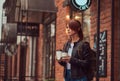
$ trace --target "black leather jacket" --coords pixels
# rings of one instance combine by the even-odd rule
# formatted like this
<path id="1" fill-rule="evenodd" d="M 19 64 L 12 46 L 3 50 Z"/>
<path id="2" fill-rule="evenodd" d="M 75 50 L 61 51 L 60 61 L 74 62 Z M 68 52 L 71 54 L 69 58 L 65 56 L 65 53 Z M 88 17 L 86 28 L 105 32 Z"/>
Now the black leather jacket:
<path id="1" fill-rule="evenodd" d="M 87 67 L 89 63 L 89 54 L 90 56 L 89 51 L 90 48 L 89 43 L 85 42 L 83 44 L 83 42 L 79 40 L 80 41 L 75 42 L 74 45 L 71 58 L 69 63 L 71 64 L 71 77 L 74 78 L 80 78 L 84 76 L 85 76 L 85 71 L 83 70 L 85 66 L 86 67 Z M 68 50 L 70 46 L 70 42 L 67 42 L 64 46 L 63 50 L 64 52 L 68 52 Z M 64 66 L 64 78 L 66 75 L 66 62 L 60 61 L 62 62 L 59 62 L 60 65 Z"/>

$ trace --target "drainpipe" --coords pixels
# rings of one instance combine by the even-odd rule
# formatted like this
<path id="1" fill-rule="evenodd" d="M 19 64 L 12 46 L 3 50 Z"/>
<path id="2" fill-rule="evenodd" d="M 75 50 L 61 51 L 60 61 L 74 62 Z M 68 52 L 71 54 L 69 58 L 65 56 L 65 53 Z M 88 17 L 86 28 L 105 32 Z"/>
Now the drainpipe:
<path id="1" fill-rule="evenodd" d="M 111 81 L 114 81 L 114 0 L 112 0 L 111 3 L 112 6 L 111 11 L 112 20 L 111 25 L 111 29 L 112 33 L 111 38 L 112 38 L 111 45 L 111 50 L 112 48 L 111 53 Z M 120 2 L 120 1 L 119 0 L 119 2 Z"/>
<path id="2" fill-rule="evenodd" d="M 98 16 L 97 21 L 97 68 L 96 66 L 97 70 L 96 77 L 96 81 L 99 81 L 99 63 L 98 65 L 99 59 L 99 41 L 100 37 L 99 39 L 100 31 L 100 0 L 97 0 L 97 14 L 98 12 L 97 18 Z"/>

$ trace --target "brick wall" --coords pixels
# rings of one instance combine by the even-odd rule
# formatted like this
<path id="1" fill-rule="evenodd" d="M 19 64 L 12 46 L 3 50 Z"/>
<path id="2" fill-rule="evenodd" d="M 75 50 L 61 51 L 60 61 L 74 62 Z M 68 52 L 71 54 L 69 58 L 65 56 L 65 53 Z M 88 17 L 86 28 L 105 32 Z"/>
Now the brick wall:
<path id="1" fill-rule="evenodd" d="M 37 64 L 36 69 L 36 76 L 38 77 L 38 81 L 41 81 L 43 78 L 43 27 L 44 26 L 40 25 L 39 35 L 38 42 L 38 51 L 37 49 L 38 55 L 37 53 L 36 60 L 37 61 L 36 64 L 37 62 L 36 66 Z"/>
<path id="2" fill-rule="evenodd" d="M 65 8 L 63 8 L 62 4 L 63 6 L 63 0 L 56 0 L 56 4 L 58 8 L 57 18 L 56 31 L 56 50 L 62 49 L 63 48 L 63 44 L 65 43 L 67 36 L 66 38 L 65 31 L 66 21 L 65 17 L 66 19 L 67 9 Z M 63 81 L 63 67 L 59 65 L 57 61 L 56 60 L 55 66 L 55 70 L 56 76 L 55 74 L 56 80 L 57 81 Z"/>
<path id="3" fill-rule="evenodd" d="M 101 78 L 100 77 L 100 81 L 110 81 L 111 75 L 111 8 L 112 8 L 111 4 L 111 0 L 100 0 L 101 2 L 100 9 L 101 7 L 100 11 L 101 9 L 100 18 L 100 32 L 101 32 L 105 30 L 107 30 L 107 77 Z M 91 15 L 92 13 L 91 20 L 91 27 L 92 29 L 91 30 L 90 41 L 92 41 L 91 44 L 93 44 L 93 35 L 96 33 L 97 29 L 96 30 L 97 26 L 97 2 L 98 1 L 94 0 L 92 2 L 91 9 L 91 13 L 92 11 Z"/>

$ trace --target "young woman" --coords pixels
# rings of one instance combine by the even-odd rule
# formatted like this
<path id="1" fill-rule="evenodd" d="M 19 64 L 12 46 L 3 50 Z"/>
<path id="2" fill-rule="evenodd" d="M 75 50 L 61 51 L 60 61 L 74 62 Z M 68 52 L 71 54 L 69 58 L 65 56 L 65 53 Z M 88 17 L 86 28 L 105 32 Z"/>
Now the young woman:
<path id="1" fill-rule="evenodd" d="M 88 81 L 87 79 L 87 75 L 85 73 L 85 67 L 87 67 L 89 63 L 89 48 L 90 50 L 89 44 L 84 44 L 82 40 L 83 40 L 83 33 L 81 27 L 81 23 L 77 20 L 70 20 L 66 28 L 66 33 L 69 37 L 70 38 L 65 44 L 63 48 L 63 52 L 65 52 L 69 55 L 64 57 L 63 57 L 58 61 L 60 65 L 64 66 L 64 75 L 65 81 Z"/>

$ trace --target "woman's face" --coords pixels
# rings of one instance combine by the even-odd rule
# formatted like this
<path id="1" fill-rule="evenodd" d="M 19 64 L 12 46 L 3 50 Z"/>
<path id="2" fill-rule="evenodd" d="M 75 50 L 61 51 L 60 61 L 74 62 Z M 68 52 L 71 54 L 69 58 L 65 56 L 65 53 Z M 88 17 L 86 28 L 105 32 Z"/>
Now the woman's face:
<path id="1" fill-rule="evenodd" d="M 66 29 L 66 34 L 69 36 L 74 36 L 72 35 L 76 34 L 76 32 L 72 30 L 67 26 Z"/>

